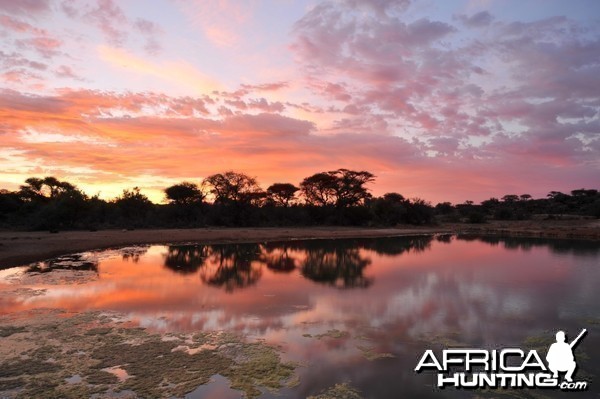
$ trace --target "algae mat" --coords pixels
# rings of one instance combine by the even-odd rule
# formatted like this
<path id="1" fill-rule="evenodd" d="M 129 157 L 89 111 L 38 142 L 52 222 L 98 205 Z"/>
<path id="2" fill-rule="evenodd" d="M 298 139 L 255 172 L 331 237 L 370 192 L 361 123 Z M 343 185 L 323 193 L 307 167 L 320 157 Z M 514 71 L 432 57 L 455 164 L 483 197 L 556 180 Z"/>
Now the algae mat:
<path id="1" fill-rule="evenodd" d="M 191 334 L 156 334 L 133 325 L 117 313 L 95 312 L 72 314 L 57 310 L 39 309 L 0 317 L 0 335 L 2 342 L 0 353 L 0 398 L 104 398 L 108 397 L 131 398 L 164 398 L 181 397 L 210 381 L 211 376 L 218 374 L 228 378 L 232 389 L 240 390 L 240 396 L 251 398 L 257 397 L 265 390 L 275 390 L 297 383 L 296 364 L 282 362 L 278 349 L 261 342 L 250 342 L 242 336 L 221 332 L 206 332 Z"/>

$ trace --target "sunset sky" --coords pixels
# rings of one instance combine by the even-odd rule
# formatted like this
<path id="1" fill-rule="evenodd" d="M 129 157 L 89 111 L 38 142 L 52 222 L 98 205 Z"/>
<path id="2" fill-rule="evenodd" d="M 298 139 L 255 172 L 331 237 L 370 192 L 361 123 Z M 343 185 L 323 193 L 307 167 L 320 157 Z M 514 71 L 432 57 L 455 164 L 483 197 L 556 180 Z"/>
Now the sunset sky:
<path id="1" fill-rule="evenodd" d="M 447 200 L 457 203 L 523 193 L 543 198 L 550 190 L 568 191 L 579 188 L 600 188 L 600 1 L 504 0 L 422 1 L 400 0 L 247 0 L 0 0 L 0 188 L 15 189 L 28 177 L 52 175 L 76 184 L 89 194 L 111 199 L 127 188 L 138 186 L 157 203 L 163 200 L 161 189 L 184 180 L 198 183 L 211 174 L 233 169 L 256 177 L 264 189 L 273 182 L 297 183 L 313 173 L 342 167 L 373 172 L 378 178 L 371 188 L 376 196 L 391 191 L 436 202 Z"/>

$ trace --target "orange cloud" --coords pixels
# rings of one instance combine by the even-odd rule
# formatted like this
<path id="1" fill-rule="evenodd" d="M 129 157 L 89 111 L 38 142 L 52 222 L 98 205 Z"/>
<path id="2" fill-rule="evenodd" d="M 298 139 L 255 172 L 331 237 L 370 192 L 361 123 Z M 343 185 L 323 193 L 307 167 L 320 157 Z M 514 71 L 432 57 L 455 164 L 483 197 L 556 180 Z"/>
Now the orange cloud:
<path id="1" fill-rule="evenodd" d="M 101 45 L 97 49 L 99 58 L 116 68 L 123 69 L 135 75 L 145 75 L 151 77 L 158 78 L 166 82 L 174 84 L 187 91 L 191 88 L 198 94 L 207 93 L 221 89 L 221 85 L 216 81 L 199 71 L 192 65 L 184 61 L 172 61 L 156 62 L 135 56 L 122 49 Z"/>
<path id="2" fill-rule="evenodd" d="M 535 165 L 529 152 L 509 154 L 497 158 L 435 157 L 428 155 L 429 147 L 423 143 L 385 134 L 332 132 L 323 136 L 312 121 L 296 119 L 276 113 L 249 114 L 238 111 L 220 117 L 215 110 L 226 99 L 213 97 L 189 98 L 150 93 L 123 93 L 64 90 L 52 96 L 36 96 L 5 90 L 0 92 L 0 116 L 2 123 L 0 162 L 0 187 L 16 188 L 16 176 L 48 175 L 52 174 L 77 184 L 91 194 L 101 192 L 103 197 L 112 198 L 124 188 L 139 186 L 157 202 L 163 201 L 162 188 L 182 180 L 198 181 L 210 174 L 232 169 L 256 176 L 264 188 L 275 182 L 298 183 L 305 177 L 317 172 L 341 167 L 370 171 L 378 177 L 372 188 L 376 195 L 395 190 L 409 197 L 419 196 L 432 201 L 448 200 L 458 202 L 470 199 L 475 201 L 512 192 L 544 196 L 549 190 L 581 186 L 592 179 L 592 171 L 581 170 L 577 165 L 566 165 L 549 175 L 543 163 Z M 452 151 L 453 145 L 441 141 L 438 151 Z M 530 181 L 537 181 L 536 189 L 532 189 Z"/>

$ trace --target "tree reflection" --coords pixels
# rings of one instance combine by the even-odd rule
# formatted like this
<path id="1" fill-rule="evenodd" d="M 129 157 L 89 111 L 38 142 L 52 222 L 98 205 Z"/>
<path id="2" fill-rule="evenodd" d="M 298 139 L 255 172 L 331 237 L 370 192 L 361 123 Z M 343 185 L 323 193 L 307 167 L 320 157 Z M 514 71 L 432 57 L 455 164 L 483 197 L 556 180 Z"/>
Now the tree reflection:
<path id="1" fill-rule="evenodd" d="M 417 253 L 423 252 L 428 250 L 431 248 L 431 244 L 434 238 L 431 234 L 426 236 L 394 237 L 388 237 L 373 239 L 364 242 L 362 246 L 366 249 L 372 250 L 381 255 L 395 256 L 410 252 Z"/>
<path id="2" fill-rule="evenodd" d="M 220 245 L 211 247 L 209 258 L 205 265 L 200 272 L 200 277 L 203 282 L 209 285 L 224 288 L 227 292 L 231 292 L 237 289 L 244 288 L 256 284 L 262 275 L 261 265 L 264 264 L 263 251 L 259 244 L 236 244 L 234 245 Z"/>
<path id="3" fill-rule="evenodd" d="M 362 256 L 360 248 L 355 246 L 350 243 L 340 241 L 328 242 L 307 243 L 306 256 L 300 267 L 303 276 L 313 281 L 339 288 L 366 288 L 372 284 L 373 279 L 363 276 L 364 269 L 371 264 L 371 259 Z"/>
<path id="4" fill-rule="evenodd" d="M 263 258 L 267 268 L 275 272 L 284 273 L 290 273 L 296 268 L 297 260 L 290 254 L 291 246 L 284 243 L 266 243 L 263 247 L 264 249 Z"/>
<path id="5" fill-rule="evenodd" d="M 141 257 L 148 251 L 149 247 L 150 246 L 138 246 L 136 247 L 128 248 L 121 250 L 122 255 L 122 259 L 125 261 L 132 261 L 132 263 L 138 263 Z"/>
<path id="6" fill-rule="evenodd" d="M 414 237 L 400 237 L 368 239 L 315 240 L 282 242 L 275 242 L 260 244 L 234 244 L 205 246 L 197 245 L 169 246 L 165 259 L 165 267 L 177 273 L 186 274 L 198 273 L 202 282 L 211 286 L 223 288 L 229 292 L 255 285 L 261 277 L 264 267 L 275 273 L 290 273 L 297 269 L 305 278 L 317 283 L 344 289 L 369 287 L 373 282 L 373 278 L 365 275 L 365 271 L 372 262 L 366 253 L 373 252 L 379 255 L 397 256 L 409 252 L 421 252 L 430 249 L 434 236 L 416 236 Z"/>
<path id="7" fill-rule="evenodd" d="M 528 251 L 536 247 L 546 247 L 552 252 L 558 254 L 573 254 L 579 256 L 597 256 L 600 251 L 600 247 L 596 241 L 587 240 L 554 239 L 540 238 L 518 237 L 487 236 L 465 235 L 458 235 L 456 239 L 464 241 L 477 241 L 486 243 L 492 246 L 496 246 L 502 244 L 505 249 L 510 250 L 519 250 Z"/>
<path id="8" fill-rule="evenodd" d="M 182 274 L 191 274 L 195 273 L 203 266 L 206 259 L 210 253 L 210 247 L 201 245 L 183 245 L 181 246 L 169 246 L 167 254 L 165 256 L 165 261 L 164 266 L 173 271 Z"/>

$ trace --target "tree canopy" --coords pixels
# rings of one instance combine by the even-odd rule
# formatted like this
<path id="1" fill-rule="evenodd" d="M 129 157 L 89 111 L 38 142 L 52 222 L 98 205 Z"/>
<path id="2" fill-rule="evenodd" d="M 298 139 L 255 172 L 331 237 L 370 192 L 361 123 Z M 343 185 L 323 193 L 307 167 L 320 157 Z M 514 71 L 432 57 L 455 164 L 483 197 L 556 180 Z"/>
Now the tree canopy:
<path id="1" fill-rule="evenodd" d="M 174 204 L 183 205 L 188 205 L 202 202 L 204 198 L 204 195 L 197 185 L 193 183 L 187 182 L 183 182 L 178 184 L 173 185 L 165 189 L 165 194 L 170 203 Z"/>
<path id="2" fill-rule="evenodd" d="M 226 171 L 228 172 L 211 175 L 204 179 L 203 185 L 208 187 L 209 191 L 214 197 L 214 203 L 249 203 L 261 196 L 264 195 L 255 178 L 250 177 L 245 174 L 232 171 Z"/>
<path id="3" fill-rule="evenodd" d="M 365 185 L 375 180 L 375 176 L 369 172 L 363 171 L 354 171 L 346 169 L 340 169 L 332 171 L 317 173 L 304 179 L 300 185 L 303 194 L 307 203 L 312 205 L 319 206 L 335 205 L 337 207 L 347 207 L 362 204 L 367 199 L 372 197 Z"/>

